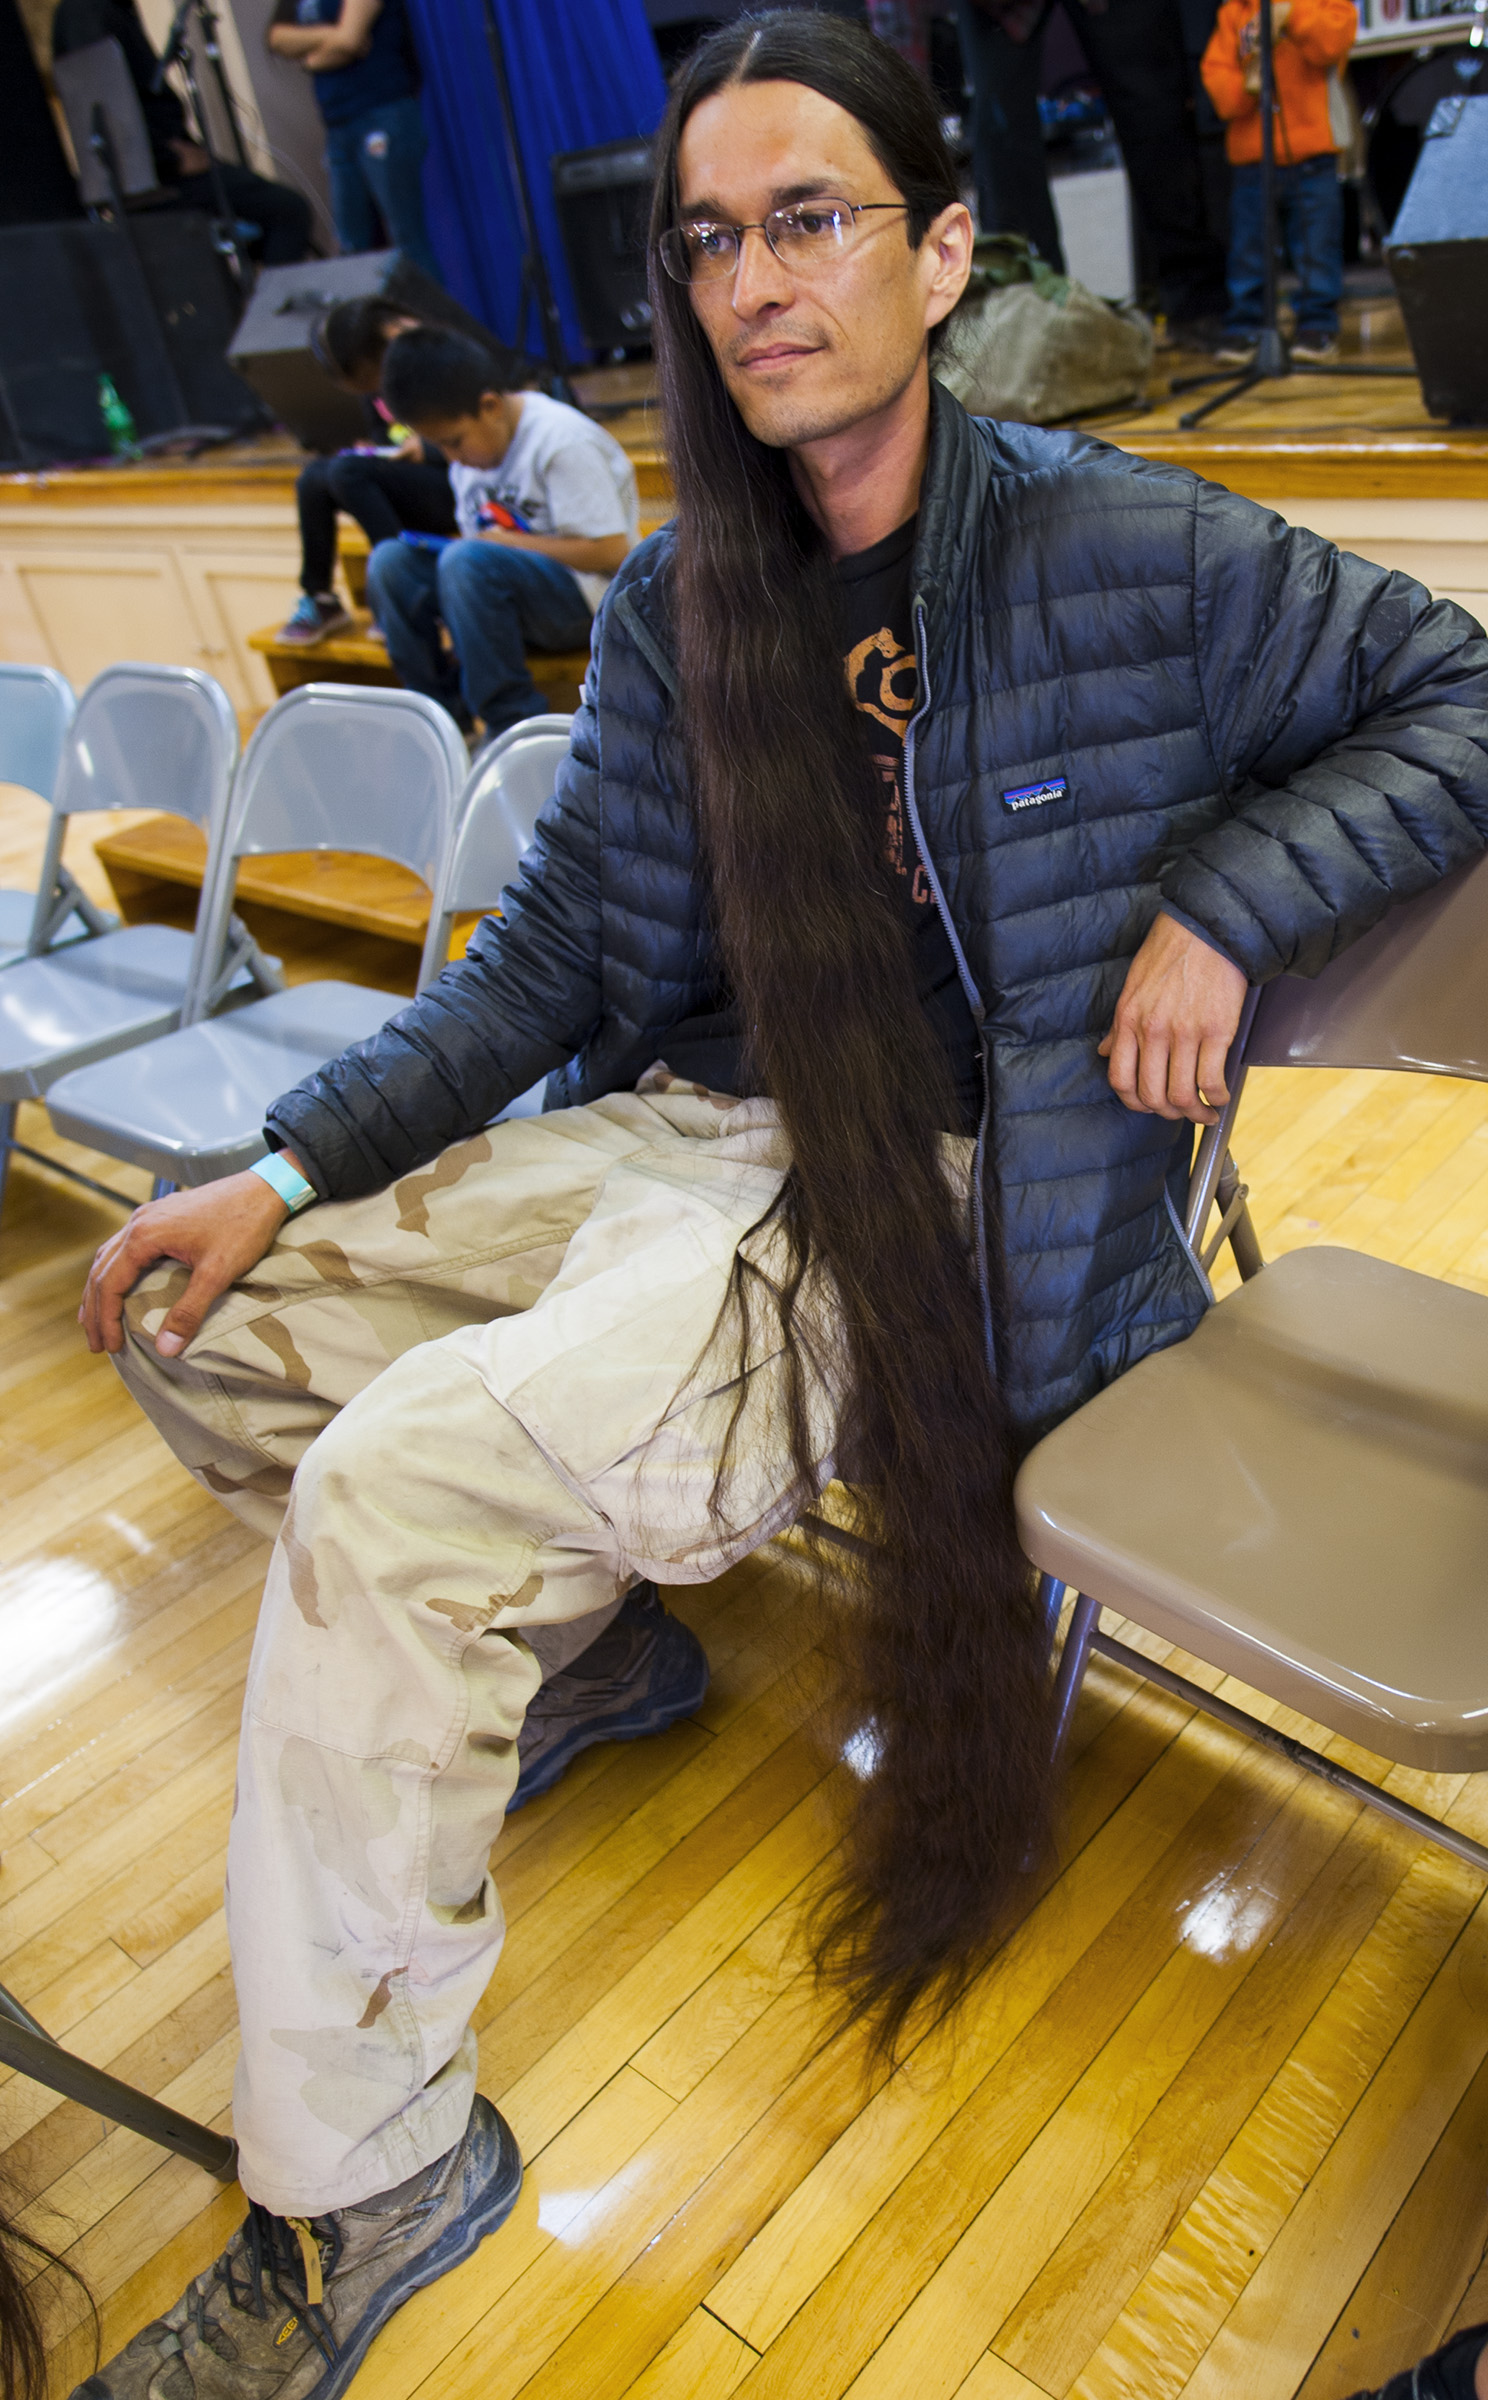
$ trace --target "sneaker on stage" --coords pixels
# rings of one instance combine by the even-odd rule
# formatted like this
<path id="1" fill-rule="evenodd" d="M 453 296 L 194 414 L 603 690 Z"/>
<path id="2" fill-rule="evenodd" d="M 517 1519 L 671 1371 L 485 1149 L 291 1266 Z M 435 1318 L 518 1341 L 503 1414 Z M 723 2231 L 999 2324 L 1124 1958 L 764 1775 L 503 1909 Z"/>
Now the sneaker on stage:
<path id="1" fill-rule="evenodd" d="M 277 637 L 281 643 L 310 647 L 353 624 L 354 618 L 335 595 L 303 593 Z"/>
<path id="2" fill-rule="evenodd" d="M 1335 362 L 1339 356 L 1339 345 L 1336 338 L 1327 334 L 1299 333 L 1293 340 L 1290 346 L 1293 361 L 1322 364 Z"/>
<path id="3" fill-rule="evenodd" d="M 1239 368 L 1248 367 L 1254 363 L 1258 345 L 1252 336 L 1226 336 L 1214 354 L 1218 363 Z"/>
<path id="4" fill-rule="evenodd" d="M 653 1583 L 636 1585 L 608 1626 L 580 1656 L 542 1685 L 530 1706 L 518 1742 L 520 1774 L 507 1814 L 551 1788 L 581 1751 L 598 1742 L 628 1740 L 661 1731 L 699 1708 L 710 1683 L 708 1660 L 695 1634 L 665 1608 Z"/>
<path id="5" fill-rule="evenodd" d="M 282 2219 L 255 2205 L 226 2250 L 165 2315 L 148 2326 L 111 2362 L 76 2388 L 71 2400 L 341 2400 L 378 2332 L 407 2298 L 466 2259 L 507 2218 L 520 2192 L 523 2166 L 514 2135 L 490 2103 L 478 2095 L 465 2136 L 445 2157 L 389 2194 L 312 2219 Z"/>

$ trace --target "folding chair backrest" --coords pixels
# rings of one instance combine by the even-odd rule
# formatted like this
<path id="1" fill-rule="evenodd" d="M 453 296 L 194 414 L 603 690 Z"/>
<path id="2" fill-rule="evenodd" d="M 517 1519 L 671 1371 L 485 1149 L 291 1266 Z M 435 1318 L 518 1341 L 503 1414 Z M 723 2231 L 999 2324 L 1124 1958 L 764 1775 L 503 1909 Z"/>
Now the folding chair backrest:
<path id="1" fill-rule="evenodd" d="M 468 781 L 459 803 L 456 831 L 435 903 L 440 963 L 447 957 L 453 922 L 458 915 L 491 910 L 515 875 L 532 840 L 537 818 L 553 793 L 558 769 L 569 750 L 572 716 L 554 713 L 525 720 L 488 746 Z"/>
<path id="2" fill-rule="evenodd" d="M 1453 873 L 1421 896 L 1396 907 L 1315 978 L 1282 976 L 1263 987 L 1243 1054 L 1246 1066 L 1406 1069 L 1488 1080 L 1488 861 L 1488 855 Z"/>
<path id="3" fill-rule="evenodd" d="M 244 857 L 326 850 L 375 855 L 404 865 L 436 890 L 451 836 L 456 802 L 469 763 L 463 741 L 448 713 L 426 697 L 400 690 L 311 683 L 288 694 L 271 709 L 251 738 L 236 780 L 223 848 L 223 868 L 211 897 L 211 920 L 202 943 L 206 973 L 213 974 L 227 934 L 238 862 Z M 424 960 L 433 955 L 433 915 Z"/>
<path id="4" fill-rule="evenodd" d="M 78 705 L 70 683 L 57 670 L 44 665 L 0 662 L 0 782 L 24 787 L 48 802 L 52 799 L 65 738 Z"/>
<path id="5" fill-rule="evenodd" d="M 238 757 L 239 739 L 235 710 L 222 687 L 202 671 L 168 665 L 122 662 L 104 669 L 83 692 L 64 741 L 52 799 L 53 810 L 32 926 L 31 948 L 43 946 L 61 864 L 67 817 L 78 812 L 135 809 L 178 815 L 197 824 L 207 836 L 210 880 Z M 197 924 L 208 904 L 205 884 Z"/>

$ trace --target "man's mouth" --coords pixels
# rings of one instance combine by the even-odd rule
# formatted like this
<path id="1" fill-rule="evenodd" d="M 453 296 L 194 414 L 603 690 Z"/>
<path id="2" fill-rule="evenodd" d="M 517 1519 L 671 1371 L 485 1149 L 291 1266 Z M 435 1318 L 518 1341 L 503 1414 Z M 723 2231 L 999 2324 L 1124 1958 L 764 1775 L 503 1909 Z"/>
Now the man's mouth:
<path id="1" fill-rule="evenodd" d="M 759 371 L 784 366 L 798 359 L 816 354 L 819 345 L 805 342 L 778 341 L 758 346 L 737 355 L 734 362 L 737 368 Z"/>

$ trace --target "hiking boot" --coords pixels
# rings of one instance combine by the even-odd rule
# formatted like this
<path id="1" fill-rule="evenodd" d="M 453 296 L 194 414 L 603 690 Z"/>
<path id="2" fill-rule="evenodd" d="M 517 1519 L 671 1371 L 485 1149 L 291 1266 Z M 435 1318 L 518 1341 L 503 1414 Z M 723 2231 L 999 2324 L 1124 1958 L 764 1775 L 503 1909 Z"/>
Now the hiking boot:
<path id="1" fill-rule="evenodd" d="M 640 1583 L 627 1596 L 618 1613 L 587 1650 L 542 1685 L 530 1704 L 518 1742 L 520 1774 L 507 1814 L 551 1788 L 581 1751 L 598 1742 L 630 1740 L 660 1731 L 699 1708 L 710 1683 L 708 1660 L 696 1636 L 664 1607 L 654 1583 Z"/>
<path id="2" fill-rule="evenodd" d="M 103 2369 L 76 2388 L 71 2400 L 340 2400 L 379 2330 L 410 2295 L 463 2261 L 509 2214 L 521 2189 L 522 2163 L 514 2136 L 492 2105 L 478 2095 L 465 2136 L 445 2157 L 392 2192 L 314 2219 L 277 2217 L 255 2204 L 223 2254 L 163 2317 L 149 2325 Z"/>
<path id="3" fill-rule="evenodd" d="M 334 594 L 315 595 L 303 593 L 289 617 L 279 630 L 277 638 L 281 643 L 310 647 L 353 624 L 353 617 Z"/>

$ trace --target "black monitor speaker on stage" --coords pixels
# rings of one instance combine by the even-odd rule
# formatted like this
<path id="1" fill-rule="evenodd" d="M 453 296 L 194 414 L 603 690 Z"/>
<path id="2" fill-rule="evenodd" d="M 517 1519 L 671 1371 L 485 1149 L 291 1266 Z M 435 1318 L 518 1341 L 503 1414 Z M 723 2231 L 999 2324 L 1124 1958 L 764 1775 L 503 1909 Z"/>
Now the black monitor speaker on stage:
<path id="1" fill-rule="evenodd" d="M 602 351 L 647 349 L 651 338 L 651 313 L 647 292 L 646 242 L 653 176 L 653 159 L 647 142 L 631 139 L 558 156 L 552 162 L 553 188 L 571 286 L 584 339 L 591 348 Z"/>
<path id="2" fill-rule="evenodd" d="M 1428 124 L 1418 160 L 1385 249 L 1429 411 L 1459 424 L 1488 424 L 1488 96 L 1463 93 L 1439 100 Z"/>
<path id="3" fill-rule="evenodd" d="M 434 281 L 395 249 L 266 269 L 261 274 L 229 352 L 230 365 L 254 388 L 270 412 L 308 449 L 325 455 L 368 438 L 364 401 L 342 388 L 319 363 L 312 345 L 313 329 L 333 305 L 358 298 L 384 298 L 413 317 L 460 331 L 492 353 L 495 372 L 514 389 L 533 380 L 533 364 L 496 341 L 489 331 Z"/>

